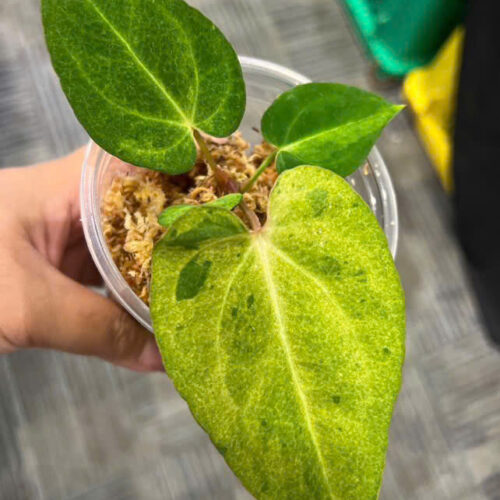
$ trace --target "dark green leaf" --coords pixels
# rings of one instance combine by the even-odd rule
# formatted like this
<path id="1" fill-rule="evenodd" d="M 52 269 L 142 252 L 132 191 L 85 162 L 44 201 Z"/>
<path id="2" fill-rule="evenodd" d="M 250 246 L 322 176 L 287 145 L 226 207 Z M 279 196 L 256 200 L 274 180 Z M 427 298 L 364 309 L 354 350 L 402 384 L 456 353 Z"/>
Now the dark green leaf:
<path id="1" fill-rule="evenodd" d="M 323 168 L 302 166 L 281 174 L 271 196 L 268 223 L 262 231 L 251 234 L 233 213 L 208 206 L 191 211 L 176 221 L 154 252 L 151 306 L 154 329 L 168 374 L 200 423 L 248 490 L 259 499 L 281 499 L 324 498 L 348 500 L 375 499 L 380 489 L 392 409 L 401 383 L 405 328 L 403 292 L 384 235 L 369 208 L 341 177 Z M 184 235 L 199 233 L 202 226 L 225 228 L 207 238 L 207 230 L 189 250 L 183 245 Z"/>
<path id="2" fill-rule="evenodd" d="M 170 227 L 180 216 L 185 214 L 188 211 L 198 206 L 195 205 L 175 205 L 167 208 L 160 214 L 159 219 L 160 224 L 165 227 Z M 232 193 L 234 194 L 229 194 L 206 204 L 206 205 L 219 207 L 227 210 L 231 210 L 237 206 L 241 201 L 243 196 L 239 193 Z"/>
<path id="3" fill-rule="evenodd" d="M 262 121 L 262 132 L 267 141 L 278 148 L 277 167 L 279 172 L 301 165 L 317 165 L 332 170 L 342 176 L 350 175 L 361 165 L 386 125 L 403 107 L 394 105 L 375 95 L 359 89 L 339 84 L 327 83 L 312 83 L 299 86 L 281 95 L 264 114 Z"/>
<path id="4" fill-rule="evenodd" d="M 235 52 L 223 35 L 207 18 L 181 0 L 42 0 L 42 12 L 47 42 L 54 67 L 76 115 L 91 137 L 108 152 L 130 163 L 175 174 L 189 170 L 195 162 L 196 149 L 192 134 L 193 127 L 216 137 L 229 136 L 239 125 L 245 109 L 245 91 L 241 68 Z"/>

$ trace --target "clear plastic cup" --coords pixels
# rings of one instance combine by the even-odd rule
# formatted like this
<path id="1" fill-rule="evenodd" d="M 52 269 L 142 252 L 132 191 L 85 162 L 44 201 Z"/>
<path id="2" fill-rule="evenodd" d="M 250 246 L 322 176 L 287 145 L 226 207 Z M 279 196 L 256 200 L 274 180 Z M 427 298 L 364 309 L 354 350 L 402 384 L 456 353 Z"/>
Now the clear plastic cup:
<path id="1" fill-rule="evenodd" d="M 136 295 L 121 274 L 114 262 L 103 235 L 101 217 L 101 205 L 103 197 L 115 176 L 129 173 L 136 168 L 113 160 L 111 156 L 90 140 L 83 166 L 81 188 L 81 217 L 86 240 L 91 254 L 109 290 L 119 303 L 146 328 L 152 331 L 149 309 Z M 249 57 L 240 57 L 247 88 L 247 109 L 240 128 L 244 138 L 252 144 L 261 143 L 261 135 L 257 131 L 260 127 L 260 120 L 264 112 L 277 96 L 299 84 L 311 82 L 305 76 L 277 64 Z M 373 148 L 368 158 L 367 165 L 358 170 L 347 179 L 371 208 L 385 233 L 393 256 L 396 255 L 398 239 L 398 216 L 396 198 L 392 183 L 384 161 L 377 149 Z"/>

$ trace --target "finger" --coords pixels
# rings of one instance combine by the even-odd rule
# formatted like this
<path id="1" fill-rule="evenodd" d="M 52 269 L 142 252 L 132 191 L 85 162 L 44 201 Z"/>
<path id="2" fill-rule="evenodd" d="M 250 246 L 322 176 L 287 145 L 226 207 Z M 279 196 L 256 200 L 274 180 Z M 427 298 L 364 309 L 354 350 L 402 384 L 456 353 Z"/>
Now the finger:
<path id="1" fill-rule="evenodd" d="M 80 219 L 80 209 L 79 196 L 80 176 L 84 153 L 84 149 L 79 149 L 67 157 L 21 169 L 13 169 L 10 173 L 10 185 L 16 188 L 2 195 L 7 196 L 9 212 L 16 215 L 20 224 L 24 229 L 34 247 L 55 266 L 59 266 L 66 245 L 71 244 L 82 237 L 83 231 Z M 26 182 L 31 178 L 36 178 L 37 182 Z"/>
<path id="2" fill-rule="evenodd" d="M 32 304 L 27 337 L 30 346 L 54 349 L 76 354 L 96 356 L 123 367 L 138 371 L 163 371 L 160 355 L 153 335 L 143 328 L 127 313 L 112 301 L 71 280 L 49 266 L 45 266 L 40 276 L 44 282 L 32 283 L 30 300 Z"/>
<path id="3" fill-rule="evenodd" d="M 82 238 L 81 240 L 66 248 L 62 261 L 59 267 L 62 273 L 74 280 L 84 285 L 97 286 L 102 285 L 102 278 L 94 263 L 84 239 Z"/>

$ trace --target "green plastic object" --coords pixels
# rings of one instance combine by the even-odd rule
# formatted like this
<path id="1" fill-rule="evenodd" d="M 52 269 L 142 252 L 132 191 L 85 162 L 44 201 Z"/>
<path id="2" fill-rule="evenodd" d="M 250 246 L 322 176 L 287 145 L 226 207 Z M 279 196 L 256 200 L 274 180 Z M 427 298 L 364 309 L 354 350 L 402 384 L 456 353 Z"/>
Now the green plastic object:
<path id="1" fill-rule="evenodd" d="M 366 48 L 382 72 L 389 76 L 402 77 L 412 69 L 426 64 L 432 59 L 456 25 L 462 21 L 465 13 L 466 0 L 343 0 L 345 5 Z"/>

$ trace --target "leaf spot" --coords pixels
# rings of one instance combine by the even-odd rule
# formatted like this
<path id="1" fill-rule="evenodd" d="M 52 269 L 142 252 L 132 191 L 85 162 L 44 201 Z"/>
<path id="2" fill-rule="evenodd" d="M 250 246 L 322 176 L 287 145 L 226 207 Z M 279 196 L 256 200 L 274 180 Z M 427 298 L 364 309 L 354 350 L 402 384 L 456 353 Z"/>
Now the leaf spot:
<path id="1" fill-rule="evenodd" d="M 333 395 L 332 398 L 333 403 L 338 404 L 340 403 L 341 399 L 342 398 L 338 395 Z"/>
<path id="2" fill-rule="evenodd" d="M 247 297 L 247 305 L 248 309 L 252 308 L 253 305 L 255 301 L 254 295 L 252 294 Z"/>
<path id="3" fill-rule="evenodd" d="M 328 207 L 328 192 L 323 189 L 316 188 L 312 190 L 308 193 L 306 197 L 312 209 L 314 217 L 320 217 Z"/>
<path id="4" fill-rule="evenodd" d="M 331 256 L 323 256 L 317 260 L 315 267 L 322 273 L 327 275 L 334 276 L 339 279 L 342 267 L 338 260 Z"/>
<path id="5" fill-rule="evenodd" d="M 182 269 L 180 273 L 176 291 L 176 297 L 178 302 L 196 297 L 201 290 L 207 278 L 212 263 L 210 261 L 206 261 L 200 264 L 195 260 L 192 260 Z"/>

